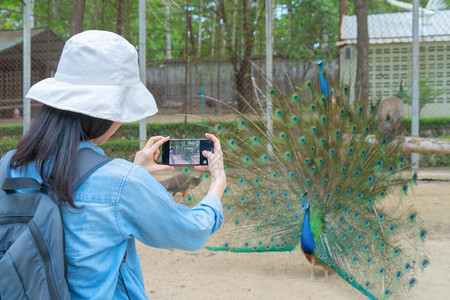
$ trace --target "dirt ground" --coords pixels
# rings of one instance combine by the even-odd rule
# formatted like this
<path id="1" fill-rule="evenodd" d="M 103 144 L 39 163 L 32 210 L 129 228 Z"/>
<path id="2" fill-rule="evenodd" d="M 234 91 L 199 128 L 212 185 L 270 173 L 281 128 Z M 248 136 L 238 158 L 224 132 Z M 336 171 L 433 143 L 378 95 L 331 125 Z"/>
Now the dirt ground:
<path id="1" fill-rule="evenodd" d="M 142 263 L 147 293 L 151 299 L 297 299 L 368 299 L 337 275 L 330 275 L 328 282 L 308 282 L 311 266 L 299 250 L 290 252 L 246 253 L 212 252 L 205 249 L 193 252 L 155 249 L 139 244 L 138 248 Z M 404 201 L 408 201 L 416 207 L 428 230 L 426 245 L 431 263 L 418 278 L 418 282 L 409 295 L 409 299 L 449 299 L 450 289 L 450 257 L 448 249 L 450 249 L 450 181 L 420 181 L 416 187 Z M 321 268 L 315 267 L 316 277 L 322 277 L 324 273 Z M 219 230 L 215 235 L 221 235 Z"/>

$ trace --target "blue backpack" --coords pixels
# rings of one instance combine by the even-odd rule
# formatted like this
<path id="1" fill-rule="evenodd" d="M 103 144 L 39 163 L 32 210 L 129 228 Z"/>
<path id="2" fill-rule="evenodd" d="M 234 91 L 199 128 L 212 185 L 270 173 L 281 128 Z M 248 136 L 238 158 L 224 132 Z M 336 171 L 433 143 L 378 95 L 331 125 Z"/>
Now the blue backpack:
<path id="1" fill-rule="evenodd" d="M 0 300 L 17 299 L 71 299 L 66 278 L 64 254 L 64 239 L 61 215 L 58 204 L 47 192 L 47 187 L 40 184 L 33 178 L 10 178 L 10 161 L 15 151 L 10 151 L 2 159 L 0 167 L 0 267 Z M 78 154 L 78 162 L 73 183 L 73 192 L 81 185 L 83 181 L 99 168 L 112 159 L 102 155 L 89 148 L 82 148 Z"/>

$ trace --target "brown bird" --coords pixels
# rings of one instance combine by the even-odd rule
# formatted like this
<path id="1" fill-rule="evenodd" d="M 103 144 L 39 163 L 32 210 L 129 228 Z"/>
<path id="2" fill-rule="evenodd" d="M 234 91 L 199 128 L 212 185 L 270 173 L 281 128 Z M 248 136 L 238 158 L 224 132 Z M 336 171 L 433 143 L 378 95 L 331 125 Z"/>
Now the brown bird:
<path id="1" fill-rule="evenodd" d="M 172 193 L 173 196 L 178 193 L 181 192 L 184 198 L 186 193 L 189 189 L 190 189 L 198 185 L 201 181 L 201 177 L 197 177 L 189 175 L 185 173 L 179 173 L 171 177 L 161 181 L 160 182 L 166 189 L 168 192 Z"/>
<path id="2" fill-rule="evenodd" d="M 388 143 L 394 140 L 401 123 L 403 116 L 403 83 L 401 80 L 400 85 L 400 89 L 397 95 L 386 98 L 381 101 L 378 111 L 377 115 L 378 121 L 378 126 L 379 130 L 383 132 L 386 137 L 386 142 Z"/>

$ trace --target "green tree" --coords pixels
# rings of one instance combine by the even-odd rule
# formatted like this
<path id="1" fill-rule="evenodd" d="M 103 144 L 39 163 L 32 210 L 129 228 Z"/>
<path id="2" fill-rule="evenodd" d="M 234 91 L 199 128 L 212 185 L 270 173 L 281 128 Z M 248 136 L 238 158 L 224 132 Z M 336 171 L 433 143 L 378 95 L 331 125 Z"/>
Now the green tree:
<path id="1" fill-rule="evenodd" d="M 448 91 L 448 88 L 437 88 L 433 85 L 434 77 L 430 76 L 426 77 L 419 77 L 419 114 L 425 105 L 434 101 L 438 97 Z M 406 104 L 412 105 L 412 97 L 411 92 L 403 93 L 403 99 Z M 409 79 L 409 83 L 406 88 L 408 92 L 412 90 L 412 81 Z"/>

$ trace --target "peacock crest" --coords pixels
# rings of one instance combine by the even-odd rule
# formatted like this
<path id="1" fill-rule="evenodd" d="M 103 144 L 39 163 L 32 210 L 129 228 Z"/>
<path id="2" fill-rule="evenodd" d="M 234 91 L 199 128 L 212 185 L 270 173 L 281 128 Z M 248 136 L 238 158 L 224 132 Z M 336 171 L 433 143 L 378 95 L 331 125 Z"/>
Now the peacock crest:
<path id="1" fill-rule="evenodd" d="M 349 88 L 334 89 L 327 87 L 328 94 L 323 93 L 324 89 L 310 82 L 294 87 L 288 96 L 278 89 L 271 90 L 269 96 L 274 108 L 268 118 L 265 102 L 267 98 L 262 92 L 255 102 L 249 106 L 246 114 L 236 111 L 237 121 L 212 124 L 215 134 L 221 138 L 227 174 L 228 185 L 223 198 L 226 224 L 218 235 L 221 239 L 208 246 L 209 250 L 243 252 L 288 251 L 300 248 L 312 263 L 317 262 L 338 275 L 370 298 L 377 299 L 404 297 L 415 283 L 419 271 L 428 265 L 423 243 L 426 233 L 415 211 L 402 202 L 402 196 L 414 182 L 403 154 L 386 142 L 386 136 L 377 130 L 377 107 L 369 102 L 361 103 L 349 102 Z M 195 201 L 195 189 L 189 196 L 190 201 Z"/>

